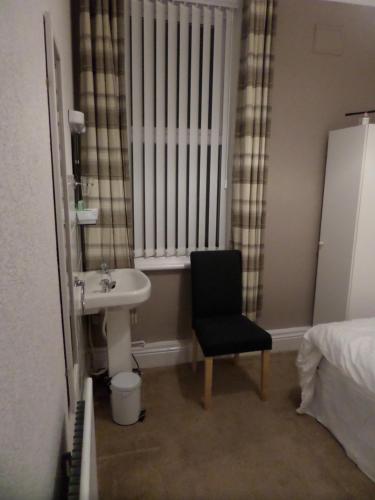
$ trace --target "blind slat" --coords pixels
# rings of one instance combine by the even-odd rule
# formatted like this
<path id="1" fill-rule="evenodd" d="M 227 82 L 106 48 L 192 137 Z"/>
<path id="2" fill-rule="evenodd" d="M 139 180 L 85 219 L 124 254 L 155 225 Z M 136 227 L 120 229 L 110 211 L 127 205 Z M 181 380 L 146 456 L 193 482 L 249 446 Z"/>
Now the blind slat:
<path id="1" fill-rule="evenodd" d="M 165 130 L 165 108 L 166 104 L 165 95 L 165 40 L 166 32 L 165 28 L 166 8 L 163 3 L 157 1 L 156 6 L 156 129 L 156 224 L 156 255 L 161 256 L 165 254 L 165 188 L 166 184 L 165 171 L 165 141 L 166 137 Z"/>
<path id="2" fill-rule="evenodd" d="M 219 226 L 219 248 L 225 248 L 226 242 L 226 212 L 228 159 L 229 159 L 228 154 L 230 127 L 230 107 L 231 85 L 232 81 L 231 77 L 232 73 L 231 69 L 232 53 L 232 44 L 234 17 L 234 13 L 230 11 L 226 13 L 225 32 L 225 45 L 224 68 L 223 106 L 222 146 L 221 163 L 220 202 L 218 218 L 222 222 Z"/>
<path id="3" fill-rule="evenodd" d="M 167 100 L 168 106 L 168 126 L 167 137 L 168 141 L 167 148 L 167 255 L 175 255 L 176 243 L 176 128 L 177 70 L 177 8 L 173 3 L 168 3 L 168 66 L 167 70 L 168 78 L 168 96 Z"/>
<path id="4" fill-rule="evenodd" d="M 142 23 L 141 3 L 137 0 L 132 0 L 131 5 L 132 48 L 132 97 L 133 119 L 132 135 L 133 145 L 133 161 L 134 165 L 133 172 L 133 193 L 134 215 L 134 237 L 135 257 L 143 256 L 144 250 L 144 240 L 143 236 L 144 226 L 143 219 L 144 215 L 143 198 L 143 145 L 142 122 L 143 107 L 142 84 Z"/>
<path id="5" fill-rule="evenodd" d="M 144 104 L 144 121 L 145 137 L 144 156 L 145 160 L 144 165 L 145 176 L 144 180 L 145 198 L 145 257 L 153 256 L 155 252 L 155 196 L 154 173 L 155 164 L 154 151 L 155 130 L 154 127 L 154 105 L 155 101 L 154 88 L 154 3 L 149 0 L 144 0 Z"/>
<path id="6" fill-rule="evenodd" d="M 189 8 L 184 5 L 180 5 L 180 26 L 179 49 L 179 82 L 178 143 L 178 242 L 177 255 L 184 255 L 186 252 L 186 219 L 187 211 L 186 207 L 187 199 L 187 115 L 188 109 L 187 105 L 188 95 L 188 60 L 189 38 Z"/>
<path id="7" fill-rule="evenodd" d="M 211 31 L 211 12 L 209 8 L 204 8 L 203 48 L 202 63 L 202 78 L 201 101 L 201 148 L 200 159 L 199 182 L 199 212 L 198 247 L 204 250 L 206 241 L 206 218 L 207 174 L 208 144 L 208 131 L 209 109 L 209 87 L 210 65 Z"/>
<path id="8" fill-rule="evenodd" d="M 212 113 L 211 144 L 210 166 L 209 203 L 208 243 L 209 249 L 215 249 L 216 245 L 217 219 L 218 187 L 219 144 L 219 137 L 221 126 L 221 85 L 217 85 L 216 82 L 222 82 L 222 62 L 223 50 L 222 43 L 223 15 L 221 10 L 215 8 L 214 15 L 214 43 L 213 66 Z"/>
<path id="9" fill-rule="evenodd" d="M 197 208 L 198 200 L 197 196 L 198 180 L 198 138 L 199 116 L 199 78 L 200 56 L 200 9 L 196 7 L 192 7 L 191 49 L 191 61 L 190 65 L 191 69 L 190 82 L 190 150 L 189 173 L 189 219 L 189 227 L 188 240 L 189 252 L 195 249 L 197 244 Z"/>

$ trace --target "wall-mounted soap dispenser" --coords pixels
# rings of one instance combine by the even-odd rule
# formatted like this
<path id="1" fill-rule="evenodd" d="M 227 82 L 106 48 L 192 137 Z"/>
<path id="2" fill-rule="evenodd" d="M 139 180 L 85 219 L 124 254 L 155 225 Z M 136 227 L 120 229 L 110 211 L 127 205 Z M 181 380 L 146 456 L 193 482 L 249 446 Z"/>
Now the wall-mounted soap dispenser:
<path id="1" fill-rule="evenodd" d="M 71 133 L 80 135 L 86 131 L 84 114 L 82 112 L 75 110 L 69 110 L 68 112 L 68 116 Z"/>

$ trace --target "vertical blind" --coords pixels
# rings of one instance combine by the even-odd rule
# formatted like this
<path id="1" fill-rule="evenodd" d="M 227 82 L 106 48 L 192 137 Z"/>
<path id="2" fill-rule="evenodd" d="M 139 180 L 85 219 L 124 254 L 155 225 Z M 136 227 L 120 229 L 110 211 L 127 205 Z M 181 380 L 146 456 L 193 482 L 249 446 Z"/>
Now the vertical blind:
<path id="1" fill-rule="evenodd" d="M 125 52 L 127 72 L 126 88 L 130 106 L 128 120 L 133 170 L 134 230 L 135 257 L 187 255 L 194 249 L 207 249 L 224 248 L 226 241 L 226 195 L 228 152 L 230 132 L 231 94 L 234 24 L 234 9 L 168 1 L 132 0 L 125 2 L 126 43 Z"/>

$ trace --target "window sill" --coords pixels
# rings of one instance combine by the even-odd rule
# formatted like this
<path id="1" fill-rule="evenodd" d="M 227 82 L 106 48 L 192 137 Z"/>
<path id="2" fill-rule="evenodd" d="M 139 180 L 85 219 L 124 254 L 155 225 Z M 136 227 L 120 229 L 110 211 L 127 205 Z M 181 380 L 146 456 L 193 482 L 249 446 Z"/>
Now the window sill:
<path id="1" fill-rule="evenodd" d="M 135 264 L 135 268 L 144 271 L 156 271 L 177 270 L 190 269 L 190 258 L 187 256 L 171 256 L 169 257 L 136 257 L 134 260 Z"/>

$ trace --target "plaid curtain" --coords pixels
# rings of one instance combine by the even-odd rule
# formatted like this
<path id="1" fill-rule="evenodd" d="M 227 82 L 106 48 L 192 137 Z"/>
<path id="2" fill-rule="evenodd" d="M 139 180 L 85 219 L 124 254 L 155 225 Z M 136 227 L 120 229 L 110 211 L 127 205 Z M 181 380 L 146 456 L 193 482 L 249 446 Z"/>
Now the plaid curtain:
<path id="1" fill-rule="evenodd" d="M 81 159 L 84 199 L 87 207 L 99 207 L 99 220 L 95 226 L 85 226 L 86 269 L 97 269 L 103 261 L 112 268 L 133 267 L 133 255 L 131 197 L 126 129 L 124 47 L 124 0 L 80 0 L 80 107 L 86 118 L 86 133 L 81 136 Z"/>
<path id="2" fill-rule="evenodd" d="M 271 48 L 275 18 L 275 0 L 244 0 L 241 51 L 239 84 L 236 123 L 236 130 L 232 187 L 232 243 L 234 248 L 241 250 L 243 261 L 243 312 L 254 321 L 261 309 L 262 301 L 263 236 L 265 213 L 264 187 L 266 182 L 266 169 L 267 157 L 266 150 L 270 119 L 269 92 L 271 84 Z"/>

